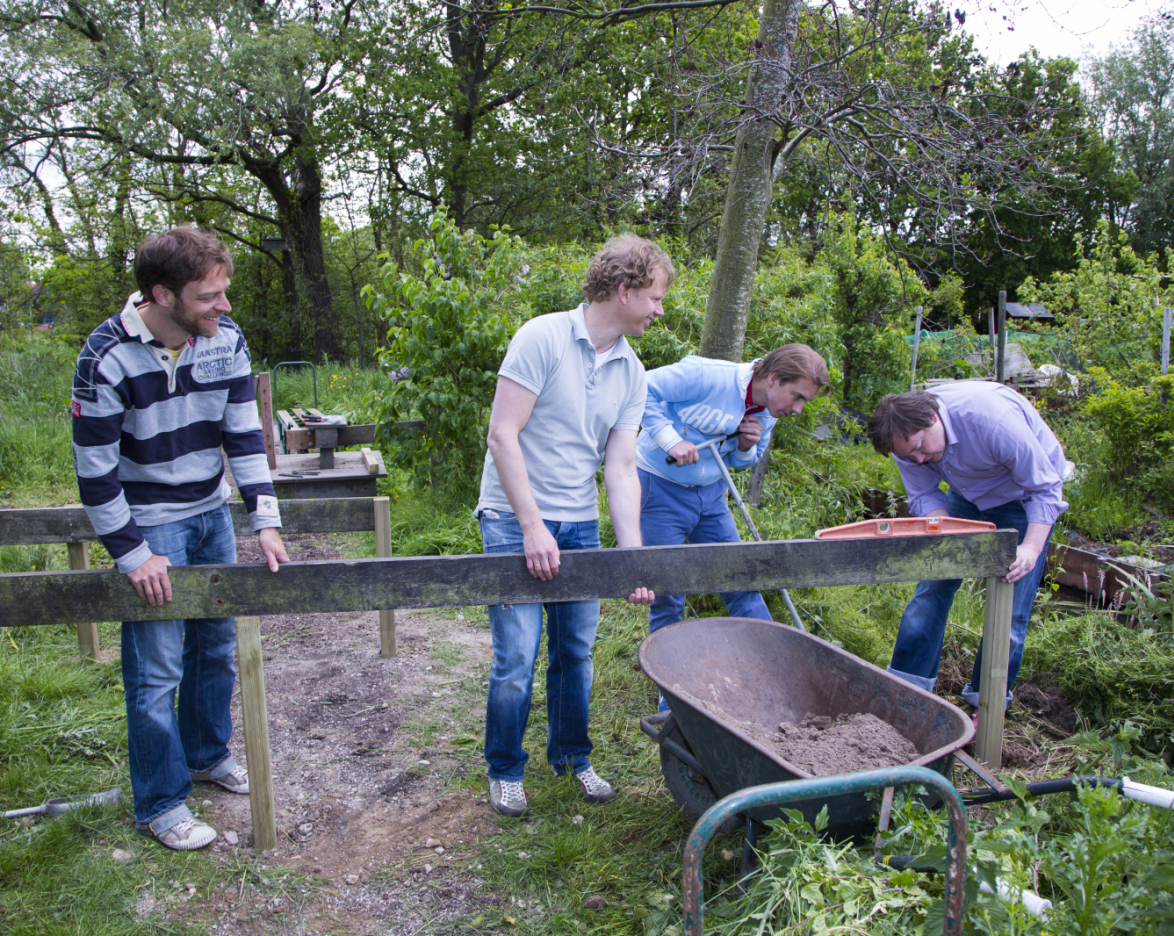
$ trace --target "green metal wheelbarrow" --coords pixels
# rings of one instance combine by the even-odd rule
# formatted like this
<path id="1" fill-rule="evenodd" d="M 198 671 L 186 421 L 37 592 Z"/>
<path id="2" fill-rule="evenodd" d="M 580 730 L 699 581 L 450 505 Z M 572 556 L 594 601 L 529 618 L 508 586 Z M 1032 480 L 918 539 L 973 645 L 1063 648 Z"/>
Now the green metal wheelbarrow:
<path id="1" fill-rule="evenodd" d="M 998 782 L 960 750 L 974 735 L 973 723 L 960 709 L 807 632 L 765 621 L 739 618 L 708 618 L 686 621 L 657 631 L 645 640 L 638 655 L 643 671 L 657 684 L 671 711 L 641 719 L 641 729 L 659 743 L 662 769 L 669 792 L 688 814 L 700 817 L 687 843 L 684 864 L 685 936 L 702 936 L 701 855 L 714 834 L 747 825 L 742 874 L 746 876 L 760 823 L 780 816 L 784 807 L 798 810 L 809 823 L 827 806 L 827 836 L 861 841 L 886 825 L 896 786 L 915 784 L 927 790 L 922 796 L 929 807 L 944 806 L 950 818 L 944 934 L 954 936 L 962 931 L 967 812 L 950 779 L 958 756 L 993 786 Z M 738 723 L 765 725 L 799 721 L 807 714 L 831 716 L 869 712 L 898 729 L 920 755 L 910 764 L 834 777 L 816 777 L 760 744 L 744 732 Z M 883 797 L 867 795 L 883 789 Z"/>
<path id="2" fill-rule="evenodd" d="M 955 706 L 811 634 L 767 621 L 738 618 L 706 618 L 686 621 L 656 631 L 643 642 L 638 657 L 644 672 L 660 689 L 671 711 L 642 719 L 641 729 L 660 745 L 662 771 L 670 793 L 688 814 L 699 817 L 717 799 L 750 787 L 793 780 L 815 779 L 810 772 L 762 746 L 738 728 L 736 721 L 768 726 L 799 721 L 807 714 L 831 716 L 869 712 L 896 728 L 920 753 L 908 766 L 924 767 L 950 780 L 957 755 L 976 767 L 960 750 L 975 735 L 971 719 Z M 820 795 L 790 803 L 810 824 L 825 804 L 828 809 L 828 836 L 862 841 L 874 832 L 882 802 L 862 791 L 833 794 L 825 790 Z M 781 807 L 756 803 L 745 812 L 759 822 L 780 817 Z M 941 800 L 931 791 L 929 806 Z"/>

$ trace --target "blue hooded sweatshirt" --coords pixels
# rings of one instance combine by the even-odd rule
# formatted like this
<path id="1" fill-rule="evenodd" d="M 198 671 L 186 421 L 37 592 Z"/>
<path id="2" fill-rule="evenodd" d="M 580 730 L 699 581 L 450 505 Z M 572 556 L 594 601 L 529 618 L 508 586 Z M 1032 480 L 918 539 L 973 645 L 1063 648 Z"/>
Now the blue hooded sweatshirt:
<path id="1" fill-rule="evenodd" d="M 665 463 L 667 451 L 683 440 L 700 445 L 714 438 L 735 432 L 745 413 L 747 391 L 753 375 L 753 363 L 740 364 L 690 355 L 677 363 L 647 372 L 648 392 L 638 443 L 637 458 L 638 467 L 668 481 L 687 486 L 702 486 L 723 480 L 711 449 L 702 451 L 697 463 L 681 467 Z M 758 445 L 746 452 L 738 452 L 736 436 L 721 444 L 722 458 L 730 469 L 747 468 L 756 462 L 766 450 L 776 419 L 765 410 L 757 415 L 763 429 Z"/>

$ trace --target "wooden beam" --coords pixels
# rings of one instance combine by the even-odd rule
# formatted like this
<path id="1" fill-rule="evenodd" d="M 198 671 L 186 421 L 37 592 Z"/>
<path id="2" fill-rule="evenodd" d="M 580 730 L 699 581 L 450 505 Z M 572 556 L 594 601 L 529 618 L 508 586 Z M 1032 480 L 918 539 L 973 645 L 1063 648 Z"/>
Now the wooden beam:
<path id="1" fill-rule="evenodd" d="M 392 554 L 390 518 L 390 499 L 386 497 L 375 497 L 374 504 L 376 551 L 378 558 L 390 558 Z M 396 655 L 395 609 L 379 609 L 380 657 L 392 657 Z"/>
<path id="2" fill-rule="evenodd" d="M 76 506 L 21 509 L 0 509 L 0 545 L 30 545 L 50 543 L 73 543 L 94 542 L 98 539 L 82 507 Z M 282 534 L 369 531 L 374 529 L 371 498 L 323 498 L 315 500 L 298 500 L 282 501 L 280 507 L 283 524 Z M 254 535 L 243 503 L 232 501 L 229 505 L 237 536 Z"/>
<path id="3" fill-rule="evenodd" d="M 991 770 L 999 770 L 1001 759 L 1008 675 L 1014 585 L 1003 582 L 1001 577 L 995 576 L 987 579 L 982 646 L 982 657 L 979 681 L 979 703 L 975 752 L 976 758 Z"/>
<path id="4" fill-rule="evenodd" d="M 274 433 L 271 386 L 269 372 L 263 372 L 255 375 L 256 395 L 268 466 L 272 471 L 276 466 L 276 451 Z"/>
<path id="5" fill-rule="evenodd" d="M 253 616 L 245 616 L 236 618 L 237 647 L 241 692 L 241 709 L 244 726 L 246 759 L 249 776 L 249 791 L 254 849 L 265 850 L 276 847 L 277 837 L 272 767 L 264 683 L 260 629 L 260 618 Z"/>
<path id="6" fill-rule="evenodd" d="M 0 574 L 0 626 L 45 625 L 86 620 L 142 620 L 568 601 L 625 597 L 641 585 L 663 594 L 705 594 L 729 591 L 863 584 L 1002 575 L 1014 558 L 1017 536 L 1012 530 L 989 533 L 833 541 L 806 540 L 570 551 L 563 553 L 560 574 L 548 583 L 531 577 L 520 554 L 297 562 L 286 564 L 274 575 L 263 563 L 169 569 L 174 601 L 155 609 L 140 601 L 126 577 L 114 571 Z"/>
<path id="7" fill-rule="evenodd" d="M 96 622 L 77 622 L 76 626 L 79 644 L 79 655 L 83 662 L 100 661 L 100 650 Z M 71 570 L 82 571 L 89 569 L 88 545 L 84 543 L 69 543 L 67 546 Z"/>
<path id="8" fill-rule="evenodd" d="M 369 445 L 374 444 L 376 425 L 321 426 L 287 429 L 285 437 L 287 450 L 291 451 L 311 448 L 328 447 L 333 448 L 357 445 Z"/>

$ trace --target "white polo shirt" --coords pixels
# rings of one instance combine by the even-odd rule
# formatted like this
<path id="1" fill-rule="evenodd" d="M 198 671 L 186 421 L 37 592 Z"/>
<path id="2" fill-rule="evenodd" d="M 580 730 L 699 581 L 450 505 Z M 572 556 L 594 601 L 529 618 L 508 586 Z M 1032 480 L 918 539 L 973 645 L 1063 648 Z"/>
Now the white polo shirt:
<path id="1" fill-rule="evenodd" d="M 518 436 L 530 485 L 543 520 L 575 522 L 599 519 L 595 474 L 602 463 L 608 436 L 612 429 L 638 431 L 647 394 L 645 370 L 623 335 L 618 338 L 613 352 L 596 367 L 597 352 L 587 333 L 583 305 L 575 310 L 538 316 L 522 325 L 512 340 L 498 373 L 538 395 L 531 417 Z M 484 509 L 514 512 L 503 490 L 491 452 L 486 452 L 477 511 Z"/>

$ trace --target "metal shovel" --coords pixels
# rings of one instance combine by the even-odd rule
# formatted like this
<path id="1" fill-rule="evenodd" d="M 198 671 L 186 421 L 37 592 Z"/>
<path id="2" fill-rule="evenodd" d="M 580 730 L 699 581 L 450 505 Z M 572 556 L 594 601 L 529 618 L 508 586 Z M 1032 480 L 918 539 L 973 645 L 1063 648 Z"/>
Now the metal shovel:
<path id="1" fill-rule="evenodd" d="M 3 812 L 3 818 L 17 818 L 34 815 L 44 815 L 51 818 L 59 816 L 68 811 L 83 806 L 119 803 L 125 799 L 123 792 L 118 787 L 101 793 L 69 797 L 52 798 L 37 806 Z"/>

